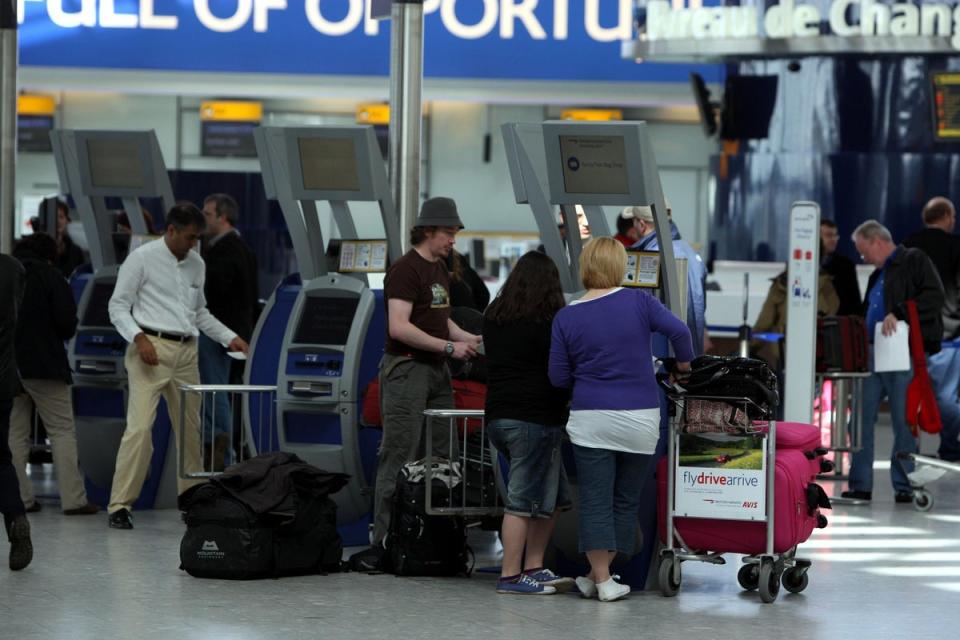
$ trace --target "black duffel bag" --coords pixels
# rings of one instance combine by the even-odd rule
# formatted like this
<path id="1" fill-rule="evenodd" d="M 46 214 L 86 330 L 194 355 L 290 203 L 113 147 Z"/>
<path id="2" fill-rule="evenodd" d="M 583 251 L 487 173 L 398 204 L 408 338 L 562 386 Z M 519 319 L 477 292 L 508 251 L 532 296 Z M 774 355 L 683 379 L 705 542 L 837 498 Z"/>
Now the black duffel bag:
<path id="1" fill-rule="evenodd" d="M 183 518 L 187 526 L 180 548 L 181 568 L 194 577 L 242 580 L 323 573 L 341 570 L 342 542 L 336 528 L 336 505 L 329 497 L 297 493 L 296 515 L 284 516 L 270 513 L 258 515 L 245 504 L 216 484 L 210 483 L 196 488 L 190 496 Z"/>
<path id="2" fill-rule="evenodd" d="M 722 356 L 702 355 L 691 361 L 691 373 L 678 381 L 687 394 L 695 396 L 732 398 L 748 398 L 753 402 L 745 404 L 748 417 L 752 419 L 771 419 L 779 403 L 778 383 L 776 375 L 766 362 L 756 359 L 731 356 Z"/>

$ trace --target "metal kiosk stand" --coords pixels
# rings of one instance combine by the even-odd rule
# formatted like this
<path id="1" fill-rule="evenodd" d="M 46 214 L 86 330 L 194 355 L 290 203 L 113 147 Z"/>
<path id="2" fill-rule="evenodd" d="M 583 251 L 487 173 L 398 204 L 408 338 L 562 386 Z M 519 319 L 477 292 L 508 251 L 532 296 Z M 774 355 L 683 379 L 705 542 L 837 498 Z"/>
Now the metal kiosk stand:
<path id="1" fill-rule="evenodd" d="M 568 233 L 562 239 L 557 228 L 556 209 L 559 205 L 568 229 L 576 229 L 576 207 L 582 207 L 596 235 L 611 235 L 603 206 L 651 205 L 659 238 L 670 238 L 670 228 L 660 182 L 659 172 L 645 122 L 604 123 L 549 121 L 541 124 L 512 123 L 503 125 L 502 131 L 516 202 L 531 207 L 546 252 L 558 266 L 564 291 L 573 297 L 583 290 L 579 272 L 580 239 L 577 233 Z M 643 539 L 641 550 L 619 572 L 622 578 L 634 588 L 643 589 L 648 581 L 656 536 L 656 505 L 651 492 L 641 505 L 639 517 Z M 660 242 L 659 247 L 661 296 L 667 307 L 678 317 L 682 317 L 677 272 L 672 242 Z M 553 540 L 559 556 L 570 564 L 561 570 L 577 570 L 581 564 L 576 542 L 576 514 L 573 510 L 562 515 Z M 666 341 L 654 339 L 660 355 L 667 355 Z M 666 434 L 667 424 L 665 419 L 661 425 L 661 433 Z M 648 482 L 654 481 L 652 468 Z"/>
<path id="2" fill-rule="evenodd" d="M 86 476 L 87 493 L 92 501 L 105 506 L 109 496 L 118 448 L 126 423 L 127 376 L 124 365 L 124 356 L 127 345 L 110 323 L 107 306 L 115 285 L 119 264 L 114 243 L 114 214 L 106 205 L 106 198 L 120 198 L 134 235 L 146 236 L 148 231 L 141 207 L 140 198 L 160 198 L 165 211 L 175 205 L 172 190 L 155 133 L 151 131 L 111 131 L 55 130 L 50 134 L 62 191 L 72 196 L 88 242 L 93 272 L 74 276 L 73 287 L 83 289 L 78 302 L 79 323 L 76 336 L 69 343 L 68 356 L 74 375 L 74 405 L 79 459 Z M 163 404 L 159 409 L 153 431 L 154 452 L 150 471 L 135 508 L 176 506 L 175 460 L 170 443 L 170 422 Z"/>
<path id="3" fill-rule="evenodd" d="M 372 126 L 322 126 L 318 127 L 263 127 L 254 131 L 267 197 L 279 202 L 295 251 L 300 277 L 291 276 L 275 290 L 255 329 L 245 381 L 249 385 L 277 386 L 274 427 L 256 424 L 263 407 L 254 395 L 246 399 L 244 415 L 250 443 L 274 442 L 279 450 L 292 452 L 313 465 L 352 476 L 348 485 L 333 496 L 338 505 L 338 522 L 346 545 L 366 544 L 371 502 L 363 451 L 376 448 L 361 440 L 359 403 L 366 384 L 375 376 L 383 348 L 385 325 L 382 292 L 370 289 L 366 273 L 383 272 L 400 254 L 399 228 L 380 151 Z M 377 202 L 385 238 L 359 241 L 349 202 Z M 317 202 L 328 201 L 342 239 L 339 271 L 329 270 Z M 342 267 L 348 244 L 356 257 L 349 270 Z M 272 429 L 266 439 L 259 430 Z"/>
<path id="4" fill-rule="evenodd" d="M 821 474 L 822 479 L 839 481 L 848 479 L 844 471 L 843 454 L 857 452 L 861 448 L 862 414 L 861 408 L 863 380 L 870 376 L 870 372 L 822 372 L 816 374 L 817 387 L 821 389 L 819 413 L 817 425 L 822 433 L 826 426 L 830 434 L 828 450 L 835 452 L 833 473 Z M 867 505 L 868 501 L 836 496 L 830 498 L 834 504 Z M 827 394 L 822 391 L 829 381 L 831 393 Z M 829 407 L 824 406 L 827 400 L 831 403 Z"/>

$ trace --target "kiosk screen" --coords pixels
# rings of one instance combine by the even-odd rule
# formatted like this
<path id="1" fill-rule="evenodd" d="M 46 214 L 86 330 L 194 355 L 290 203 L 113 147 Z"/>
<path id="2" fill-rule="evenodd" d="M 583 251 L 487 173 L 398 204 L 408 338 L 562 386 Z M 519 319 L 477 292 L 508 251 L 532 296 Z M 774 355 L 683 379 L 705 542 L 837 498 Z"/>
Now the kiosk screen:
<path id="1" fill-rule="evenodd" d="M 630 194 L 626 157 L 625 142 L 623 136 L 608 136 L 590 135 L 586 136 L 568 135 L 559 136 L 565 192 L 572 194 Z"/>
<path id="2" fill-rule="evenodd" d="M 94 286 L 86 308 L 83 317 L 82 325 L 86 327 L 111 327 L 112 325 L 109 316 L 108 305 L 114 289 L 115 284 L 112 282 L 97 282 Z"/>
<path id="3" fill-rule="evenodd" d="M 353 297 L 307 297 L 294 338 L 294 342 L 300 344 L 313 344 L 344 345 L 347 340 L 359 302 L 359 298 Z"/>
<path id="4" fill-rule="evenodd" d="M 309 190 L 332 191 L 360 191 L 360 181 L 354 140 L 349 138 L 323 138 L 303 137 L 298 140 L 299 154 L 303 179 L 303 188 Z"/>
<path id="5" fill-rule="evenodd" d="M 91 185 L 96 188 L 145 189 L 143 170 L 141 163 L 139 141 L 116 138 L 106 139 L 87 139 L 87 148 Z"/>

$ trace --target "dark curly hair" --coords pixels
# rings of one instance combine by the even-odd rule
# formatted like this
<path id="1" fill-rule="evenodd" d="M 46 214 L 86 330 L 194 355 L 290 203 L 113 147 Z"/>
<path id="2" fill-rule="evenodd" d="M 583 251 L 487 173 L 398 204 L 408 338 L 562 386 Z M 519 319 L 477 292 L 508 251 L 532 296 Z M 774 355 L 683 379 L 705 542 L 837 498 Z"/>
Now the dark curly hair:
<path id="1" fill-rule="evenodd" d="M 536 251 L 530 251 L 520 258 L 495 299 L 488 308 L 485 315 L 487 319 L 500 325 L 518 322 L 548 323 L 552 321 L 556 314 L 565 304 L 559 272 L 553 260 L 546 255 Z"/>

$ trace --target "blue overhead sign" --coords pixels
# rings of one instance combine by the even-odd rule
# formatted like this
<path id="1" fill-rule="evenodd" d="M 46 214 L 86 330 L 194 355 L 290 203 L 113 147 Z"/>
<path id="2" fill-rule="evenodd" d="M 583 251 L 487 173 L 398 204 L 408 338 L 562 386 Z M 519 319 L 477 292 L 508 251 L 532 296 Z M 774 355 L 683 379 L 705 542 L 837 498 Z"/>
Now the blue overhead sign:
<path id="1" fill-rule="evenodd" d="M 19 0 L 21 64 L 27 66 L 255 73 L 385 76 L 389 74 L 389 25 L 371 18 L 369 0 Z M 434 78 L 503 79 L 633 82 L 687 82 L 687 72 L 696 68 L 711 82 L 721 78 L 718 66 L 640 64 L 620 58 L 620 41 L 633 38 L 634 0 L 424 0 L 425 26 L 425 76 Z"/>

